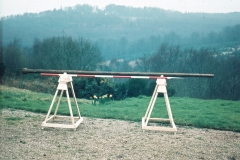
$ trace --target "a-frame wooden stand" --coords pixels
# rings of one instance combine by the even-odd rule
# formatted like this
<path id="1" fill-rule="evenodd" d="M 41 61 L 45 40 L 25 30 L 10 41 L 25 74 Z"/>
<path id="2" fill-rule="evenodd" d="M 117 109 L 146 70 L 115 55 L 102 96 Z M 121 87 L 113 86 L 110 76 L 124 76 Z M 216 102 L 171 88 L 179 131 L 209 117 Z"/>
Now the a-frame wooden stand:
<path id="1" fill-rule="evenodd" d="M 76 130 L 76 129 L 80 124 L 83 120 L 83 118 L 81 117 L 79 108 L 77 102 L 75 94 L 73 87 L 72 80 L 72 76 L 68 75 L 65 73 L 63 74 L 61 74 L 58 83 L 59 81 L 59 83 L 54 96 L 51 104 L 46 117 L 45 119 L 46 120 L 42 122 L 42 129 L 44 129 L 44 127 L 53 127 L 66 128 L 70 128 L 74 129 L 75 132 Z M 62 96 L 64 91 L 66 91 L 67 100 L 70 114 L 70 116 L 57 116 L 57 112 L 59 107 Z M 73 117 L 73 115 L 70 98 L 69 95 L 68 88 L 72 88 L 71 89 L 75 103 L 77 112 L 78 112 L 78 117 Z M 53 123 L 49 123 L 50 120 L 54 120 L 53 121 L 56 119 L 67 119 L 71 121 L 71 124 L 65 124 Z M 56 98 L 58 94 L 58 90 L 59 92 L 61 89 L 60 97 L 59 97 L 57 105 L 55 109 L 54 115 L 50 116 L 51 111 L 55 102 Z"/>
<path id="2" fill-rule="evenodd" d="M 157 79 L 156 84 L 156 86 L 151 99 L 148 107 L 144 117 L 142 119 L 142 129 L 151 130 L 166 131 L 175 132 L 175 133 L 177 132 L 177 128 L 176 127 L 173 119 L 172 114 L 168 97 L 166 86 L 166 79 L 162 78 L 161 79 Z M 164 95 L 166 106 L 166 107 L 168 114 L 169 119 L 163 118 L 150 118 L 155 103 L 158 95 L 158 93 L 163 93 Z M 148 125 L 149 122 L 170 122 L 171 126 L 172 127 L 168 127 L 150 126 Z"/>

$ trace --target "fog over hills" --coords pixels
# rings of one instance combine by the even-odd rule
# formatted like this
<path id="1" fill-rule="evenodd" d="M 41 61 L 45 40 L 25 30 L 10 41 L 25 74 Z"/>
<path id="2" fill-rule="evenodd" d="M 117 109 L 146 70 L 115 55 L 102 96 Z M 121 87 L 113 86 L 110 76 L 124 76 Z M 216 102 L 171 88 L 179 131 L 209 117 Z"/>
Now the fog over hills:
<path id="1" fill-rule="evenodd" d="M 152 35 L 165 35 L 170 32 L 175 32 L 183 36 L 188 36 L 194 32 L 198 32 L 205 35 L 211 31 L 218 31 L 227 26 L 231 26 L 240 23 L 240 13 L 211 14 L 203 13 L 185 13 L 169 11 L 156 8 L 135 8 L 122 6 L 112 5 L 107 6 L 103 11 L 97 8 L 86 5 L 78 5 L 73 8 L 67 8 L 59 10 L 47 11 L 37 14 L 26 14 L 19 16 L 8 17 L 3 19 L 3 32 L 4 44 L 15 37 L 22 38 L 23 42 L 25 41 L 29 43 L 33 37 L 44 38 L 52 36 L 60 36 L 64 35 L 77 37 L 80 36 L 95 40 L 101 38 L 110 38 L 117 39 L 123 37 L 125 37 L 130 40 L 135 40 L 144 37 L 148 37 Z"/>
<path id="2" fill-rule="evenodd" d="M 55 36 L 69 36 L 76 38 L 83 37 L 99 44 L 101 51 L 106 55 L 111 55 L 109 50 L 112 50 L 108 47 L 118 44 L 118 47 L 125 48 L 130 45 L 137 45 L 142 46 L 141 50 L 141 54 L 145 54 L 144 47 L 139 43 L 151 45 L 153 51 L 145 51 L 151 53 L 155 51 L 159 47 L 159 43 L 168 42 L 166 43 L 177 44 L 188 47 L 195 45 L 204 39 L 204 42 L 209 35 L 210 34 L 219 34 L 226 27 L 240 24 L 240 13 L 237 12 L 233 13 L 212 14 L 206 13 L 185 13 L 163 10 L 164 9 L 146 7 L 144 8 L 137 8 L 114 5 L 109 5 L 103 10 L 87 5 L 76 5 L 78 6 L 32 14 L 27 13 L 23 15 L 5 17 L 1 19 L 3 34 L 3 45 L 9 44 L 15 38 L 20 39 L 23 46 L 30 46 L 34 43 L 34 38 L 42 39 Z M 109 48 L 106 52 L 104 48 Z"/>

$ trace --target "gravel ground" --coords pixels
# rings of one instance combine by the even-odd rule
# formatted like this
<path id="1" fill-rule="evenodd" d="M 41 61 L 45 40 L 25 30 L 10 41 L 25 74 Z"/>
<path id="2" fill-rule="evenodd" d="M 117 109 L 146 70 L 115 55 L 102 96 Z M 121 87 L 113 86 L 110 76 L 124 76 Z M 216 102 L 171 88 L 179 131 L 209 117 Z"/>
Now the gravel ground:
<path id="1" fill-rule="evenodd" d="M 3 109 L 1 116 L 1 139 L 0 160 L 19 159 L 79 159 L 83 160 L 92 159 L 97 159 L 101 160 L 110 159 L 130 159 L 128 160 L 152 159 L 229 159 L 233 160 L 240 159 L 240 133 L 207 129 L 200 129 L 189 127 L 185 127 L 177 126 L 178 130 L 177 134 L 165 132 L 141 130 L 141 122 L 132 122 L 117 120 L 85 118 L 75 132 L 71 129 L 49 128 L 41 129 L 41 124 L 45 117 L 45 115 L 18 110 Z"/>

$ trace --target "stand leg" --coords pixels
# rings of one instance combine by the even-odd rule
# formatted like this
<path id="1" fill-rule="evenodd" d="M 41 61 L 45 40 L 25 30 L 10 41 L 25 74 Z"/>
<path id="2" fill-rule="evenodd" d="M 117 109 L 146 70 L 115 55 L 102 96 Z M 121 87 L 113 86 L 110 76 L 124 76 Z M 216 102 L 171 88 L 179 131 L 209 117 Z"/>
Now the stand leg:
<path id="1" fill-rule="evenodd" d="M 51 104 L 46 117 L 44 122 L 46 122 L 49 116 L 52 109 L 54 103 L 57 95 L 58 93 L 58 88 L 55 93 L 54 97 Z"/>
<path id="2" fill-rule="evenodd" d="M 153 99 L 151 103 L 150 101 L 151 104 L 149 112 L 147 118 L 145 122 L 146 127 L 147 126 L 149 119 L 151 115 L 152 111 L 154 107 L 155 101 L 156 103 L 156 99 L 158 95 L 158 94 L 156 91 L 154 95 L 153 94 Z"/>
<path id="3" fill-rule="evenodd" d="M 67 98 L 69 108 L 70 114 L 71 118 L 70 116 L 72 123 L 73 126 L 74 124 L 74 120 L 72 110 L 71 104 L 69 96 L 68 90 L 66 90 Z"/>
<path id="4" fill-rule="evenodd" d="M 53 121 L 56 116 L 60 103 L 63 93 L 63 90 L 61 90 L 60 96 L 55 110 L 53 119 Z"/>
<path id="5" fill-rule="evenodd" d="M 171 124 L 173 128 L 176 128 L 175 123 L 174 123 L 172 114 L 169 101 L 167 93 L 164 93 L 164 96 L 167 110 L 169 119 Z"/>
<path id="6" fill-rule="evenodd" d="M 152 106 L 153 98 L 154 100 L 154 95 L 155 95 L 157 91 L 158 85 L 156 85 L 152 96 L 149 104 L 146 112 L 144 117 L 146 118 L 149 113 L 150 107 Z"/>
<path id="7" fill-rule="evenodd" d="M 73 87 L 72 82 L 69 84 L 71 84 L 71 88 L 74 99 L 76 107 L 78 114 L 79 120 L 81 116 L 80 113 L 80 112 L 77 101 Z"/>

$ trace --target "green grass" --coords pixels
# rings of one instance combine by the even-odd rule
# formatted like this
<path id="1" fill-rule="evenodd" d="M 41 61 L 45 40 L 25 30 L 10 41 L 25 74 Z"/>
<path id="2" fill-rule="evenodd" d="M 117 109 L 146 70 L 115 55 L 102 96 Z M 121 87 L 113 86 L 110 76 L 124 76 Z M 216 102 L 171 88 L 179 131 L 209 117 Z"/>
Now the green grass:
<path id="1" fill-rule="evenodd" d="M 217 100 L 205 100 L 189 98 L 170 97 L 170 102 L 174 120 L 177 125 L 185 125 L 197 127 L 202 128 L 209 128 L 223 130 L 228 130 L 240 132 L 240 101 L 234 101 L 215 99 Z M 78 99 L 78 103 L 82 116 L 89 117 L 111 119 L 118 119 L 130 121 L 134 121 L 141 122 L 141 119 L 144 115 L 151 97 L 141 96 L 135 98 L 128 98 L 122 101 L 108 101 L 103 104 L 96 105 L 92 105 L 90 100 Z M 33 92 L 26 90 L 19 89 L 3 86 L 1 86 L 1 108 L 5 108 L 20 109 L 40 113 L 47 113 L 53 97 L 53 95 L 41 93 Z M 159 118 L 163 118 L 167 117 L 167 114 L 164 99 L 161 97 L 159 97 L 153 110 L 152 117 Z M 68 106 L 67 108 L 66 98 L 64 97 L 59 109 L 58 114 L 69 115 Z M 75 106 L 72 102 L 73 112 L 76 113 Z"/>

